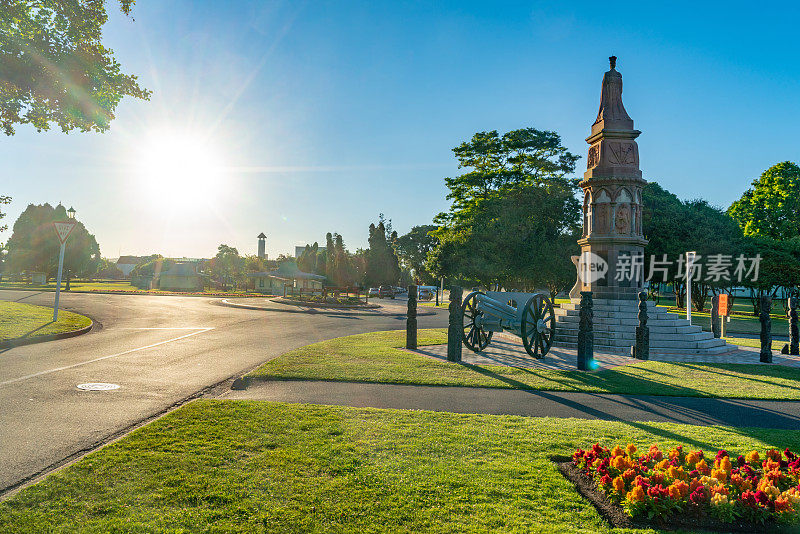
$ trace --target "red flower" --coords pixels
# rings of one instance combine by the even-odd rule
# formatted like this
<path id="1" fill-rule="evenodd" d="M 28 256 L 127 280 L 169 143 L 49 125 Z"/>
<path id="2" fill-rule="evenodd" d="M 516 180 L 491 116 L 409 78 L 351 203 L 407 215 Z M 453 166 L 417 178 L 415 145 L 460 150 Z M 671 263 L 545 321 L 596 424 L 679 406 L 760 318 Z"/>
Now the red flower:
<path id="1" fill-rule="evenodd" d="M 764 506 L 768 506 L 770 501 L 768 495 L 764 492 L 760 490 L 759 490 L 755 492 L 754 497 L 755 499 L 759 504 Z"/>
<path id="2" fill-rule="evenodd" d="M 708 499 L 707 489 L 702 485 L 700 485 L 690 494 L 689 499 L 690 502 L 695 505 L 700 505 L 706 503 Z"/>
<path id="3" fill-rule="evenodd" d="M 742 504 L 749 507 L 754 508 L 758 507 L 758 503 L 755 497 L 755 493 L 749 490 L 743 492 L 738 499 Z"/>
<path id="4" fill-rule="evenodd" d="M 746 461 L 743 455 L 739 455 L 737 458 L 737 464 L 741 467 L 746 465 Z"/>
<path id="5" fill-rule="evenodd" d="M 605 486 L 609 486 L 612 482 L 612 478 L 608 475 L 605 475 L 601 477 L 600 481 L 601 485 Z"/>

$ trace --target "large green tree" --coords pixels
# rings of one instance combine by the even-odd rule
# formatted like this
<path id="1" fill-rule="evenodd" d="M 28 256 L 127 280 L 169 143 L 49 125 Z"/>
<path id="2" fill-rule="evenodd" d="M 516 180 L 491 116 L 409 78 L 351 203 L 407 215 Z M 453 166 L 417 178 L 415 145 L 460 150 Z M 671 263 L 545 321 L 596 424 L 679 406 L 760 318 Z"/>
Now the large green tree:
<path id="1" fill-rule="evenodd" d="M 140 87 L 135 76 L 123 73 L 111 50 L 102 44 L 102 28 L 108 19 L 107 2 L 100 0 L 3 0 L 0 4 L 0 126 L 7 135 L 13 135 L 16 124 L 30 124 L 38 130 L 48 130 L 53 123 L 65 131 L 105 131 L 113 118 L 116 107 L 125 95 L 149 100 L 150 92 Z M 135 0 L 119 0 L 122 11 L 128 15 Z"/>
<path id="2" fill-rule="evenodd" d="M 423 225 L 419 226 L 415 226 L 406 234 L 397 238 L 395 244 L 395 248 L 403 268 L 412 271 L 416 281 L 425 284 L 431 284 L 435 283 L 436 279 L 426 268 L 427 257 L 436 246 L 439 240 L 430 233 L 438 229 L 437 225 Z"/>
<path id="3" fill-rule="evenodd" d="M 390 223 L 387 229 L 387 223 L 381 215 L 378 225 L 370 224 L 368 241 L 369 247 L 365 256 L 366 263 L 365 268 L 365 282 L 367 286 L 394 285 L 400 284 L 401 272 L 398 258 L 393 247 L 393 237 L 396 238 L 396 233 L 391 231 Z"/>
<path id="4" fill-rule="evenodd" d="M 235 285 L 245 283 L 245 267 L 246 259 L 240 256 L 238 250 L 234 247 L 223 244 L 220 244 L 216 256 L 210 260 L 208 267 L 212 278 L 221 284 L 223 291 L 227 291 L 229 285 Z"/>
<path id="5" fill-rule="evenodd" d="M 531 290 L 546 287 L 554 294 L 569 287 L 575 278 L 575 270 L 569 257 L 578 252 L 577 240 L 581 210 L 575 195 L 577 182 L 567 176 L 573 172 L 578 158 L 561 145 L 560 137 L 554 132 L 526 128 L 499 135 L 497 131 L 476 133 L 470 140 L 453 149 L 460 168 L 469 169 L 465 173 L 445 180 L 449 190 L 450 210 L 437 216 L 435 221 L 440 227 L 432 234 L 439 242 L 429 255 L 427 266 L 433 274 L 477 281 L 486 287 L 496 284 L 506 288 Z"/>
<path id="6" fill-rule="evenodd" d="M 14 224 L 12 234 L 6 245 L 8 252 L 5 268 L 6 272 L 38 271 L 44 272 L 53 277 L 57 271 L 60 243 L 52 223 L 67 218 L 66 210 L 60 204 L 54 208 L 48 204 L 40 205 L 30 204 L 22 213 Z M 65 247 L 64 268 L 66 275 L 90 276 L 95 274 L 101 264 L 100 249 L 94 236 L 88 232 L 82 222 L 78 221 L 69 237 Z"/>
<path id="7" fill-rule="evenodd" d="M 752 187 L 745 192 L 742 197 L 731 205 L 728 212 L 739 224 L 745 235 L 771 237 L 777 239 L 789 239 L 800 235 L 800 167 L 794 163 L 786 161 L 777 164 L 764 171 L 760 177 L 752 182 Z"/>

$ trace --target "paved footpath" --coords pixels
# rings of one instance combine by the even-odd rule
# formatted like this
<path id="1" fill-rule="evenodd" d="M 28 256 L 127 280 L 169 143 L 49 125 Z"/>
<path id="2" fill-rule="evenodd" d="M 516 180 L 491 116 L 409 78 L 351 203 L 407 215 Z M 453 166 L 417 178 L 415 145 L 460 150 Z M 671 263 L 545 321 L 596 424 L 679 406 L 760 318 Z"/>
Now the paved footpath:
<path id="1" fill-rule="evenodd" d="M 547 416 L 629 421 L 668 422 L 707 426 L 716 425 L 790 429 L 800 429 L 800 401 L 780 401 L 685 397 L 650 396 L 480 388 L 404 385 L 295 380 L 297 381 L 254 381 L 247 389 L 225 393 L 221 398 L 239 400 L 243 399 L 365 407 L 407 409 L 543 417 Z"/>

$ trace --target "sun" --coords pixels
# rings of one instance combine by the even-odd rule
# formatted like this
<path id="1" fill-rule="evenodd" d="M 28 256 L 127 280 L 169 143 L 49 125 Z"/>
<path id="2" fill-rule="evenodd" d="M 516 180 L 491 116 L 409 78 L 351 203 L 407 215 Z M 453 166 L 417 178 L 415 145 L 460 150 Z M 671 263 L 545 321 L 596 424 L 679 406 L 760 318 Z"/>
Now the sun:
<path id="1" fill-rule="evenodd" d="M 190 207 L 204 201 L 209 201 L 224 184 L 223 175 L 223 164 L 219 147 L 210 140 L 192 132 L 170 131 L 151 132 L 146 138 L 137 154 L 137 177 L 146 190 L 147 195 L 159 204 L 175 208 Z"/>

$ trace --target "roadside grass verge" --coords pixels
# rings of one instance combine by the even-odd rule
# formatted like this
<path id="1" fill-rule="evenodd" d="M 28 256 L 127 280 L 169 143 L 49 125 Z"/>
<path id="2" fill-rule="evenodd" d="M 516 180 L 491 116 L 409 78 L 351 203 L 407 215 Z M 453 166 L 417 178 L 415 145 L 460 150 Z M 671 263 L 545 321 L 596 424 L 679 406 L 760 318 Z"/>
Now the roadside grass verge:
<path id="1" fill-rule="evenodd" d="M 752 449 L 800 448 L 800 431 L 707 427 L 660 423 L 635 423 L 351 408 L 249 401 L 198 400 L 140 429 L 0 503 L 0 530 L 7 532 L 427 532 L 505 532 L 608 533 L 659 532 L 641 529 L 612 529 L 557 471 L 549 456 L 570 454 L 578 447 L 632 443 L 644 450 L 654 441 L 665 451 L 678 444 L 713 452 L 724 448 L 736 456 Z"/>
<path id="2" fill-rule="evenodd" d="M 52 322 L 53 308 L 6 301 L 0 301 L 0 343 L 19 338 L 32 338 L 74 331 L 91 325 L 91 319 L 79 314 L 59 309 L 59 317 L 57 322 Z"/>
<path id="3" fill-rule="evenodd" d="M 702 364 L 647 361 L 594 372 L 561 371 L 487 365 L 481 366 L 447 362 L 401 350 L 405 343 L 405 331 L 385 331 L 342 337 L 298 348 L 268 362 L 246 376 L 258 380 L 322 380 L 429 385 L 482 387 L 652 395 L 775 399 L 800 399 L 800 369 L 756 364 Z M 419 346 L 446 343 L 446 329 L 419 330 Z"/>
<path id="4" fill-rule="evenodd" d="M 271 296 L 267 294 L 243 291 L 225 291 L 210 289 L 205 289 L 201 291 L 164 291 L 157 289 L 150 290 L 140 289 L 126 280 L 87 281 L 73 280 L 71 284 L 70 292 L 79 293 L 109 293 L 178 296 L 184 295 L 189 296 L 213 296 L 236 297 Z M 55 282 L 51 282 L 46 285 L 35 285 L 19 282 L 1 282 L 0 290 L 21 290 L 55 292 Z M 64 291 L 64 284 L 62 280 L 62 291 Z"/>

